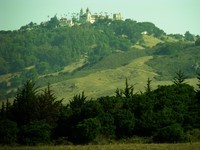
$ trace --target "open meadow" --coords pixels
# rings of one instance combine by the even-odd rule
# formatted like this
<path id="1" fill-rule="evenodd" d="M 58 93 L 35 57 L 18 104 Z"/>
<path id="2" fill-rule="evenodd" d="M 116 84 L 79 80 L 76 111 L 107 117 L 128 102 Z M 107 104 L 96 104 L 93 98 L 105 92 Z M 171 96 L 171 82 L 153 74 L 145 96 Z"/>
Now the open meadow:
<path id="1" fill-rule="evenodd" d="M 169 85 L 173 83 L 172 80 L 159 80 L 155 79 L 160 76 L 156 73 L 154 69 L 146 64 L 146 62 L 154 58 L 152 57 L 154 56 L 143 56 L 145 57 L 140 57 L 135 59 L 124 65 L 113 69 L 105 69 L 91 73 L 86 76 L 80 77 L 64 80 L 63 81 L 52 84 L 51 85 L 53 90 L 58 98 L 59 99 L 63 99 L 64 97 L 63 103 L 68 103 L 70 99 L 72 99 L 74 95 L 80 93 L 84 91 L 89 99 L 92 98 L 97 98 L 103 96 L 110 95 L 108 96 L 115 95 L 116 88 L 120 88 L 123 89 L 125 85 L 125 79 L 127 78 L 130 84 L 134 86 L 134 90 L 135 94 L 137 92 L 144 91 L 146 86 L 147 80 L 149 77 L 152 81 L 152 88 L 155 89 L 160 85 Z M 197 78 L 186 79 L 186 83 L 190 84 L 196 88 L 196 84 L 198 83 Z"/>
<path id="2" fill-rule="evenodd" d="M 0 150 L 199 150 L 200 148 L 200 143 L 181 143 L 177 144 L 119 144 L 101 145 L 93 145 L 79 146 L 81 145 L 75 146 L 43 146 L 27 147 L 29 146 L 23 147 L 0 147 Z"/>

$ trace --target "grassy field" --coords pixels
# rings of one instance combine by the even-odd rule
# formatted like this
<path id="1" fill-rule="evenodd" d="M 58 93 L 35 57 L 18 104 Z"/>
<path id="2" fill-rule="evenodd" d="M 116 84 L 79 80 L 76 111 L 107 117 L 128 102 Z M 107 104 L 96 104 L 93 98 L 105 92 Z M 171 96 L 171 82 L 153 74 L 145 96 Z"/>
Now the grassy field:
<path id="1" fill-rule="evenodd" d="M 130 84 L 133 84 L 135 87 L 135 92 L 142 91 L 143 91 L 147 81 L 148 77 L 152 79 L 157 75 L 149 66 L 145 65 L 145 62 L 152 58 L 151 56 L 144 56 L 146 57 L 141 57 L 132 61 L 132 62 L 124 66 L 119 67 L 114 69 L 108 69 L 89 74 L 88 76 L 77 78 L 72 79 L 53 84 L 52 85 L 52 89 L 56 94 L 60 98 L 66 98 L 65 101 L 66 102 L 71 98 L 72 98 L 74 94 L 78 94 L 84 91 L 86 95 L 90 98 L 96 98 L 101 96 L 114 95 L 117 88 L 124 88 L 125 86 L 125 79 L 127 78 Z"/>
<path id="2" fill-rule="evenodd" d="M 159 39 L 152 36 L 147 35 L 143 35 L 144 45 L 147 47 L 152 47 L 158 44 L 159 43 L 165 43 Z"/>
<path id="3" fill-rule="evenodd" d="M 191 54 L 191 51 L 196 53 L 196 48 L 189 51 L 190 53 L 185 56 L 181 56 L 181 60 L 186 60 L 182 62 L 177 61 L 180 59 L 169 56 L 164 57 L 160 57 L 148 56 L 152 54 L 148 51 L 142 50 L 137 50 L 133 48 L 133 49 L 127 52 L 115 53 L 104 58 L 102 60 L 88 68 L 87 67 L 82 70 L 75 71 L 81 67 L 85 64 L 86 58 L 83 58 L 78 61 L 66 66 L 63 70 L 46 75 L 40 76 L 41 85 L 38 85 L 42 88 L 46 87 L 47 83 L 51 83 L 52 90 L 54 91 L 57 98 L 60 99 L 64 99 L 63 102 L 66 103 L 76 94 L 80 94 L 84 91 L 89 100 L 91 98 L 95 99 L 102 96 L 110 96 L 114 95 L 117 88 L 121 89 L 125 87 L 125 80 L 127 77 L 129 84 L 134 85 L 134 92 L 144 91 L 146 86 L 147 79 L 150 78 L 152 81 L 152 88 L 156 89 L 158 85 L 168 85 L 173 83 L 170 79 L 173 73 L 177 71 L 177 64 L 183 64 L 189 68 L 196 63 L 197 58 L 193 59 L 194 54 Z M 143 35 L 144 43 L 147 47 L 151 47 L 163 41 L 148 35 Z M 8 74 L 0 76 L 0 82 L 6 81 L 10 84 L 8 81 L 15 76 L 21 73 L 16 73 L 14 74 Z M 195 87 L 198 82 L 196 78 L 187 79 L 187 83 Z M 186 62 L 188 62 L 187 59 L 191 59 L 191 64 Z M 173 41 L 173 38 L 169 38 L 169 39 Z M 15 90 L 14 88 L 9 90 Z"/>
<path id="4" fill-rule="evenodd" d="M 144 91 L 145 90 L 146 82 L 149 77 L 152 81 L 152 87 L 153 89 L 157 88 L 158 85 L 167 85 L 172 84 L 172 81 L 168 80 L 169 81 L 160 81 L 156 80 L 156 77 L 159 76 L 151 67 L 145 64 L 147 61 L 153 58 L 152 56 L 145 56 L 136 59 L 125 65 L 114 69 L 108 69 L 100 71 L 97 71 L 88 75 L 84 77 L 80 77 L 62 81 L 54 84 L 52 84 L 52 89 L 55 93 L 59 100 L 60 99 L 64 98 L 64 103 L 67 103 L 74 95 L 75 94 L 80 94 L 83 90 L 88 97 L 89 98 L 97 98 L 103 96 L 110 96 L 115 94 L 115 90 L 118 88 L 124 89 L 125 85 L 125 80 L 127 77 L 129 84 L 130 84 L 134 85 L 135 91 L 136 92 Z M 187 83 L 194 86 L 197 82 L 196 78 L 192 79 L 187 80 Z"/>
<path id="5" fill-rule="evenodd" d="M 102 145 L 95 145 L 77 146 L 45 146 L 27 147 L 0 147 L 0 150 L 199 150 L 200 148 L 200 143 L 183 143 L 179 144 L 120 144 Z"/>
<path id="6" fill-rule="evenodd" d="M 152 81 L 152 89 L 156 89 L 158 85 L 168 85 L 173 83 L 169 80 L 164 81 L 158 80 L 159 76 L 154 69 L 145 63 L 153 58 L 153 56 L 144 56 L 129 61 L 129 63 L 125 63 L 122 65 L 119 64 L 119 62 L 126 62 L 123 60 L 119 60 L 116 56 L 116 65 L 114 62 L 114 66 L 109 69 L 107 69 L 97 70 L 87 74 L 86 76 L 82 76 L 69 79 L 63 79 L 59 82 L 53 83 L 51 85 L 52 89 L 55 93 L 55 94 L 58 99 L 64 99 L 62 103 L 68 103 L 72 98 L 75 94 L 80 94 L 84 91 L 89 100 L 91 98 L 95 99 L 102 96 L 110 96 L 114 95 L 117 88 L 123 89 L 125 86 L 125 80 L 127 77 L 129 84 L 134 85 L 134 92 L 144 91 L 146 86 L 147 79 L 150 78 Z M 83 63 L 81 60 L 79 63 L 75 63 L 65 68 L 64 72 L 71 71 L 75 68 L 80 67 Z M 198 82 L 196 78 L 187 80 L 187 83 L 195 87 Z M 0 80 L 7 78 L 7 80 L 12 77 L 12 74 L 8 74 L 6 75 L 0 76 Z M 101 66 L 105 66 L 109 65 L 109 61 L 105 60 Z M 120 59 L 122 54 L 116 54 Z M 55 74 L 54 78 L 58 77 Z M 113 58 L 111 57 L 111 59 L 115 59 Z"/>

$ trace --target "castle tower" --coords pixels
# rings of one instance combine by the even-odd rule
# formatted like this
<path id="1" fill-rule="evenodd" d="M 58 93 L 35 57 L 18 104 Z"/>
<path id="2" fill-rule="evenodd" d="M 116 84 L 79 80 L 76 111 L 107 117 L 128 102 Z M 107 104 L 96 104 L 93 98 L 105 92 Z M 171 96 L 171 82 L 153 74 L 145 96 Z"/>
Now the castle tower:
<path id="1" fill-rule="evenodd" d="M 85 14 L 82 8 L 80 11 L 79 19 L 80 23 L 87 23 L 85 22 L 94 23 L 95 22 L 95 18 L 91 13 L 89 9 L 89 8 L 86 9 L 86 13 Z"/>
<path id="2" fill-rule="evenodd" d="M 86 22 L 91 22 L 91 20 L 92 16 L 90 11 L 88 7 L 86 10 L 86 18 L 87 16 Z"/>
<path id="3" fill-rule="evenodd" d="M 121 13 L 115 13 L 117 14 L 113 14 L 113 19 L 116 20 L 122 20 Z"/>
<path id="4" fill-rule="evenodd" d="M 84 14 L 84 12 L 82 8 L 81 8 L 80 12 L 80 16 L 83 16 Z"/>
<path id="5" fill-rule="evenodd" d="M 92 14 L 91 13 L 88 7 L 86 10 L 87 15 L 88 14 Z"/>

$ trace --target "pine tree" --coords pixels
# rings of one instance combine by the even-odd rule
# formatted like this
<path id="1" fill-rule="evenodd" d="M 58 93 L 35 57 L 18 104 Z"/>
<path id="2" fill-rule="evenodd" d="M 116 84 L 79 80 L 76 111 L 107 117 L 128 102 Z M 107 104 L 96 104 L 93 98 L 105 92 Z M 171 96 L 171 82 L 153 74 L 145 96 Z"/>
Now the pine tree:
<path id="1" fill-rule="evenodd" d="M 37 88 L 35 88 L 35 84 L 32 81 L 28 80 L 23 86 L 20 90 L 19 88 L 16 96 L 17 97 L 15 97 L 13 105 L 11 109 L 13 117 L 13 118 L 19 125 L 23 125 L 31 122 L 32 121 L 36 120 L 38 115 L 37 108 Z"/>
<path id="2" fill-rule="evenodd" d="M 133 97 L 134 86 L 133 85 L 129 86 L 127 78 L 126 77 L 125 86 L 124 90 L 121 90 L 117 88 L 116 93 L 116 97 L 124 97 L 128 98 Z"/>
<path id="3" fill-rule="evenodd" d="M 174 77 L 173 82 L 175 85 L 180 85 L 184 83 L 186 78 L 188 77 L 184 74 L 184 72 L 180 70 L 176 73 L 176 77 Z"/>
<path id="4" fill-rule="evenodd" d="M 83 91 L 82 94 L 75 95 L 72 100 L 71 100 L 69 105 L 73 112 L 77 112 L 76 113 L 80 111 L 82 107 L 85 103 L 87 98 L 84 93 Z"/>
<path id="5" fill-rule="evenodd" d="M 197 74 L 198 84 L 197 85 L 200 90 L 200 72 L 198 73 Z"/>
<path id="6" fill-rule="evenodd" d="M 54 125 L 56 121 L 58 118 L 58 116 L 60 109 L 62 101 L 62 100 L 57 101 L 56 99 L 57 99 L 53 92 L 50 88 L 50 84 L 49 83 L 47 87 L 38 97 L 38 108 L 37 106 L 38 110 L 37 109 L 38 113 L 38 120 L 47 120 L 45 121 L 51 125 Z"/>
<path id="7" fill-rule="evenodd" d="M 0 117 L 1 120 L 5 119 L 5 105 L 3 101 L 2 103 L 1 110 L 0 114 L 1 112 Z"/>
<path id="8" fill-rule="evenodd" d="M 152 79 L 151 81 L 149 77 L 147 81 L 147 86 L 145 87 L 146 91 L 147 95 L 148 94 L 152 91 L 151 85 Z"/>
<path id="9" fill-rule="evenodd" d="M 196 96 L 200 104 L 200 73 L 197 73 L 198 85 L 197 83 L 198 89 L 196 91 Z"/>

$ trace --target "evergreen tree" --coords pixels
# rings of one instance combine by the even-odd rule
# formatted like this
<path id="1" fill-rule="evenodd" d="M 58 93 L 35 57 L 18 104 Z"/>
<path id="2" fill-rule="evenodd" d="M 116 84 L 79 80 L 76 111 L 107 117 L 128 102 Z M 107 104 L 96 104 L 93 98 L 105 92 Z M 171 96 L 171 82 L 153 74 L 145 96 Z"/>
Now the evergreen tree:
<path id="1" fill-rule="evenodd" d="M 40 120 L 44 120 L 51 125 L 55 125 L 56 121 L 57 121 L 58 117 L 61 107 L 62 100 L 58 101 L 57 101 L 55 96 L 51 89 L 50 90 L 50 86 L 49 83 L 47 87 L 38 97 L 38 107 L 37 105 L 38 118 L 36 119 Z"/>
<path id="2" fill-rule="evenodd" d="M 70 101 L 68 106 L 65 110 L 66 112 L 64 113 L 68 113 L 64 118 L 60 118 L 60 122 L 59 122 L 61 127 L 64 128 L 65 128 L 65 133 L 67 133 L 63 135 L 68 136 L 69 140 L 73 141 L 74 142 L 79 142 L 77 141 L 78 135 L 77 130 L 77 126 L 80 122 L 84 120 L 84 118 L 81 113 L 82 113 L 82 110 L 86 102 L 86 97 L 83 91 L 82 94 L 74 95 L 74 96 L 71 101 Z"/>
<path id="3" fill-rule="evenodd" d="M 116 97 L 123 97 L 128 98 L 133 97 L 134 86 L 133 85 L 129 86 L 127 78 L 126 77 L 125 85 L 125 89 L 123 90 L 121 90 L 117 88 L 116 93 Z"/>
<path id="4" fill-rule="evenodd" d="M 183 73 L 180 69 L 176 74 L 176 77 L 174 77 L 173 82 L 175 85 L 180 85 L 184 83 L 186 78 L 187 78 L 185 74 L 184 75 L 184 71 Z"/>
<path id="5" fill-rule="evenodd" d="M 198 84 L 197 82 L 198 89 L 196 91 L 196 95 L 199 105 L 200 103 L 200 73 L 197 73 Z"/>
<path id="6" fill-rule="evenodd" d="M 195 46 L 200 46 L 200 38 L 198 38 L 195 42 Z"/>
<path id="7" fill-rule="evenodd" d="M 6 117 L 7 119 L 11 119 L 11 108 L 12 106 L 8 99 L 6 101 Z"/>
<path id="8" fill-rule="evenodd" d="M 186 40 L 190 41 L 194 41 L 194 37 L 189 31 L 185 31 L 187 32 L 184 34 Z"/>
<path id="9" fill-rule="evenodd" d="M 70 100 L 69 106 L 74 113 L 80 113 L 81 111 L 81 109 L 85 103 L 87 98 L 84 93 L 83 91 L 82 94 L 75 95 L 71 101 Z"/>
<path id="10" fill-rule="evenodd" d="M 3 101 L 2 104 L 0 114 L 0 120 L 6 119 L 5 118 L 6 110 L 5 109 L 5 105 Z"/>
<path id="11" fill-rule="evenodd" d="M 28 80 L 23 86 L 20 90 L 19 88 L 16 96 L 14 100 L 12 108 L 11 107 L 12 115 L 13 119 L 19 124 L 17 125 L 23 125 L 31 122 L 32 121 L 36 120 L 38 116 L 38 110 L 37 103 L 38 105 L 37 93 L 37 89 L 32 81 Z"/>
<path id="12" fill-rule="evenodd" d="M 198 92 L 200 89 L 200 73 L 197 73 L 197 77 L 198 81 L 197 85 L 199 89 Z"/>
<path id="13" fill-rule="evenodd" d="M 152 91 L 152 89 L 151 85 L 152 79 L 151 81 L 149 77 L 147 81 L 147 86 L 145 87 L 147 95 L 148 94 Z"/>

